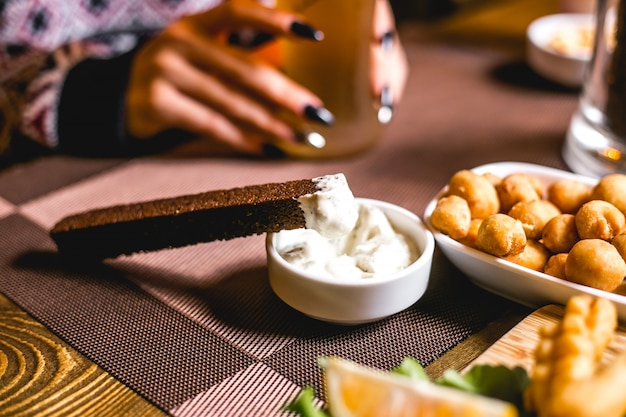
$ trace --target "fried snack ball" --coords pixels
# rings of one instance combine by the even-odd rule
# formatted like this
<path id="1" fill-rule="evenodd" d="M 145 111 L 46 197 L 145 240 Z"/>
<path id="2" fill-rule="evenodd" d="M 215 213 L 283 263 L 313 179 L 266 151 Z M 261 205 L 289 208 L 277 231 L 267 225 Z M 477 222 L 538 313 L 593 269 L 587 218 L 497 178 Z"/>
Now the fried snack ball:
<path id="1" fill-rule="evenodd" d="M 606 291 L 613 291 L 621 284 L 626 274 L 626 263 L 617 250 L 611 243 L 601 239 L 584 239 L 576 243 L 568 254 L 565 266 L 565 278 L 569 281 Z"/>
<path id="2" fill-rule="evenodd" d="M 494 187 L 501 181 L 501 177 L 498 176 L 490 172 L 487 172 L 482 174 L 482 176 L 488 180 Z"/>
<path id="3" fill-rule="evenodd" d="M 432 213 L 431 222 L 436 229 L 456 240 L 466 237 L 469 230 L 471 221 L 471 215 L 468 203 L 465 199 L 456 195 L 450 195 L 440 198 L 437 202 L 436 206 Z"/>
<path id="4" fill-rule="evenodd" d="M 482 221 L 478 230 L 476 243 L 478 248 L 483 251 L 498 257 L 504 257 L 521 253 L 526 245 L 527 239 L 521 222 L 503 213 L 497 213 L 488 217 Z"/>
<path id="5" fill-rule="evenodd" d="M 554 182 L 547 187 L 547 200 L 551 202 L 561 210 L 561 212 L 573 214 L 577 212 L 580 207 L 585 203 L 591 200 L 591 192 L 593 187 L 576 180 L 569 179 L 565 179 Z"/>
<path id="6" fill-rule="evenodd" d="M 535 240 L 528 240 L 522 252 L 518 254 L 504 257 L 504 259 L 522 266 L 538 271 L 542 272 L 550 256 L 549 251 L 539 242 Z"/>
<path id="7" fill-rule="evenodd" d="M 546 248 L 550 250 L 553 253 L 565 253 L 569 252 L 575 243 L 580 239 L 578 235 L 575 218 L 574 214 L 566 214 L 568 213 L 556 216 L 546 223 L 543 229 L 542 236 L 542 242 Z"/>
<path id="8" fill-rule="evenodd" d="M 545 264 L 543 272 L 547 274 L 561 279 L 565 279 L 565 265 L 568 254 L 566 253 L 557 253 L 559 254 L 552 255 Z"/>
<path id="9" fill-rule="evenodd" d="M 626 262 L 626 234 L 620 234 L 616 236 L 615 237 L 611 243 L 614 245 L 622 257 Z"/>
<path id="10" fill-rule="evenodd" d="M 581 207 L 577 212 L 575 216 L 576 225 L 578 233 L 581 239 L 602 239 L 610 242 L 614 237 L 626 229 L 626 218 L 620 210 L 612 204 L 606 201 L 600 200 L 592 200 Z"/>
<path id="11" fill-rule="evenodd" d="M 475 249 L 479 249 L 477 245 L 477 236 L 480 225 L 482 223 L 482 219 L 472 219 L 470 223 L 470 227 L 467 234 L 464 238 L 458 240 L 465 245 Z"/>
<path id="12" fill-rule="evenodd" d="M 495 188 L 488 179 L 469 170 L 462 170 L 455 173 L 451 178 L 448 184 L 448 195 L 456 195 L 465 199 L 469 206 L 472 218 L 484 219 L 490 215 L 499 212 L 500 208 L 500 203 Z"/>
<path id="13" fill-rule="evenodd" d="M 602 177 L 594 187 L 591 194 L 592 199 L 603 200 L 609 202 L 619 209 L 622 213 L 626 213 L 626 174 L 612 174 Z"/>
<path id="14" fill-rule="evenodd" d="M 543 187 L 536 178 L 524 173 L 513 173 L 504 177 L 496 187 L 496 190 L 500 201 L 501 211 L 507 213 L 517 202 L 524 201 L 540 200 L 543 195 Z"/>
<path id="15" fill-rule="evenodd" d="M 515 204 L 508 213 L 509 216 L 521 221 L 528 239 L 541 239 L 543 228 L 551 219 L 561 214 L 560 210 L 553 204 L 546 200 L 531 200 L 529 201 L 521 201 Z"/>

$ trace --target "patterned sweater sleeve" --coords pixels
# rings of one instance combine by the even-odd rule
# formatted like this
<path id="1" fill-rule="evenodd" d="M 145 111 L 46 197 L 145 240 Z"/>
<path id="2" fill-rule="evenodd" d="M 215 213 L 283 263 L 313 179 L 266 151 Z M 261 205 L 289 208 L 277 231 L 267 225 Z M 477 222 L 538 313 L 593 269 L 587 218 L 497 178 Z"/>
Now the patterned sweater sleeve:
<path id="1" fill-rule="evenodd" d="M 0 112 L 4 122 L 0 134 L 0 153 L 18 135 L 34 141 L 47 148 L 61 148 L 71 151 L 101 152 L 118 145 L 124 140 L 121 115 L 123 99 L 135 38 L 127 35 L 125 40 L 95 39 L 75 41 L 62 46 L 50 53 L 30 52 L 11 61 L 13 72 L 3 80 L 0 95 Z M 121 50 L 120 44 L 125 44 Z"/>
<path id="2" fill-rule="evenodd" d="M 203 11 L 215 6 L 221 0 L 175 0 L 129 1 L 119 2 L 107 0 L 87 1 L 48 0 L 44 2 L 35 0 L 0 0 L 0 154 L 6 151 L 14 137 L 26 138 L 48 148 L 59 148 L 63 150 L 98 153 L 116 148 L 126 140 L 123 127 L 123 102 L 133 51 L 144 36 L 159 30 L 178 17 Z"/>

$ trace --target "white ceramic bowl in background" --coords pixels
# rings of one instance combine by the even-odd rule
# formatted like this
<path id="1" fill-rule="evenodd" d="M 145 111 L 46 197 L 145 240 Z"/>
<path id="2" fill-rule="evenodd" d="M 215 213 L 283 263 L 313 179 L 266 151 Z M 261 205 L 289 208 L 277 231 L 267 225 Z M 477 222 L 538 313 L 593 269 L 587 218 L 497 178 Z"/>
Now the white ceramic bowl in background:
<path id="1" fill-rule="evenodd" d="M 381 208 L 396 229 L 414 241 L 418 249 L 419 257 L 415 262 L 404 269 L 390 276 L 380 276 L 358 280 L 347 280 L 319 277 L 298 269 L 284 260 L 275 248 L 276 234 L 268 234 L 266 242 L 269 282 L 274 292 L 287 304 L 310 317 L 333 323 L 351 325 L 375 321 L 399 312 L 409 307 L 421 298 L 428 286 L 435 243 L 431 232 L 417 215 L 396 205 L 376 200 L 357 198 L 357 203 L 370 205 Z"/>
<path id="2" fill-rule="evenodd" d="M 424 220 L 433 233 L 437 245 L 451 262 L 468 276 L 473 283 L 491 292 L 532 308 L 537 308 L 554 303 L 565 305 L 572 295 L 584 293 L 597 297 L 602 297 L 610 300 L 615 304 L 620 320 L 626 323 L 626 296 L 622 295 L 625 291 L 624 284 L 614 292 L 608 292 L 560 279 L 516 264 L 467 246 L 436 230 L 430 220 L 438 199 L 448 190 L 446 185 L 427 206 L 424 215 Z M 592 186 L 599 180 L 556 169 L 533 164 L 513 162 L 500 162 L 481 166 L 471 169 L 478 174 L 491 173 L 501 178 L 511 173 L 525 173 L 536 177 L 545 185 L 564 179 L 573 179 Z"/>
<path id="3" fill-rule="evenodd" d="M 562 13 L 544 16 L 533 21 L 527 28 L 527 43 L 526 52 L 528 65 L 537 73 L 550 80 L 571 88 L 576 88 L 581 85 L 586 67 L 591 58 L 591 48 L 588 53 L 573 55 L 565 55 L 554 50 L 550 45 L 552 41 L 560 32 L 569 30 L 573 31 L 594 28 L 593 14 L 577 13 Z"/>

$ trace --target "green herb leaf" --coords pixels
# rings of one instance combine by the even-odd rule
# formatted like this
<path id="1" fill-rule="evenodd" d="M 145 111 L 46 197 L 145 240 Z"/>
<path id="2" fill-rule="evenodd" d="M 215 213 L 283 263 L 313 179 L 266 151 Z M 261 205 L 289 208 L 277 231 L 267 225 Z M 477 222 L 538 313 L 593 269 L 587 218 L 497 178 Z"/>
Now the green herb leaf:
<path id="1" fill-rule="evenodd" d="M 401 375 L 409 377 L 412 381 L 431 381 L 420 363 L 415 359 L 411 357 L 405 357 L 399 366 L 393 369 L 392 368 L 392 372 Z"/>
<path id="2" fill-rule="evenodd" d="M 304 386 L 292 401 L 286 403 L 282 408 L 283 411 L 292 412 L 302 417 L 329 417 L 327 413 L 321 408 L 315 404 L 315 391 L 313 387 L 309 386 Z"/>
<path id="3" fill-rule="evenodd" d="M 462 375 L 456 371 L 450 370 L 445 371 L 442 377 L 435 381 L 438 384 L 452 387 L 469 392 L 503 400 L 520 406 L 522 401 L 522 393 L 530 381 L 530 379 L 525 369 L 521 367 L 510 368 L 502 365 L 495 366 L 487 365 L 476 365 L 469 370 L 466 374 Z"/>

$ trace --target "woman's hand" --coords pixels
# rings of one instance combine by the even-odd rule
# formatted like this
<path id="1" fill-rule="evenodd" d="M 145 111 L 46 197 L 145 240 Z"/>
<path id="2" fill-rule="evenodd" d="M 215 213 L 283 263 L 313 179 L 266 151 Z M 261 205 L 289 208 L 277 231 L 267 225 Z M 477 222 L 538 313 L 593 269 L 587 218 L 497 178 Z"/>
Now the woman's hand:
<path id="1" fill-rule="evenodd" d="M 321 34 L 289 13 L 268 8 L 248 0 L 232 0 L 201 14 L 185 17 L 168 26 L 137 53 L 131 72 L 127 95 L 126 124 L 129 134 L 139 138 L 147 138 L 171 128 L 182 129 L 224 144 L 236 151 L 252 154 L 263 153 L 263 145 L 298 141 L 289 120 L 305 118 L 328 124 L 333 119 L 317 96 L 289 79 L 251 51 L 229 44 L 228 35 L 243 29 L 249 29 L 276 37 L 305 37 L 314 41 L 321 38 Z"/>
<path id="2" fill-rule="evenodd" d="M 387 123 L 392 118 L 394 106 L 401 101 L 409 71 L 406 54 L 396 31 L 393 13 L 388 0 L 376 0 L 373 34 L 373 40 L 371 50 L 371 81 L 373 94 L 378 101 L 380 110 L 378 116 L 381 123 Z"/>

